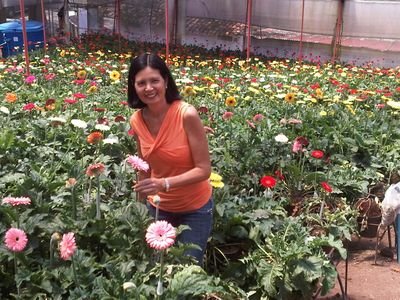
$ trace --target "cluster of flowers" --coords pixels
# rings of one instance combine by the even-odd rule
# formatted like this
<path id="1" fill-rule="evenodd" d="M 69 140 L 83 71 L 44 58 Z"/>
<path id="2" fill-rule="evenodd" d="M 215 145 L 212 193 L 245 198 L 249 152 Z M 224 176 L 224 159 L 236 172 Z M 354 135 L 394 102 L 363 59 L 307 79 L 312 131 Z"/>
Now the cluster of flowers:
<path id="1" fill-rule="evenodd" d="M 24 230 L 18 228 L 12 227 L 6 231 L 4 241 L 5 245 L 7 249 L 13 252 L 22 252 L 26 247 L 28 243 L 28 237 Z M 59 243 L 60 258 L 67 260 L 72 257 L 75 252 L 77 248 L 74 233 L 70 232 L 65 234 L 61 238 L 61 235 L 57 234 Z M 31 199 L 28 197 L 5 197 L 2 202 L 3 205 L 10 205 L 14 207 L 31 204 Z"/>

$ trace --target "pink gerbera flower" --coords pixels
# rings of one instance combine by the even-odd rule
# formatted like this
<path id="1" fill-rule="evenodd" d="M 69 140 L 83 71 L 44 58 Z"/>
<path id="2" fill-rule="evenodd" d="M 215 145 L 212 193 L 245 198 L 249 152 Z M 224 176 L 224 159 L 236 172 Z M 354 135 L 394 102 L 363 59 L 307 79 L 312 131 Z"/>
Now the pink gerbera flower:
<path id="1" fill-rule="evenodd" d="M 163 221 L 157 221 L 153 223 L 148 227 L 145 238 L 147 243 L 148 243 L 149 247 L 159 250 L 163 250 L 168 248 L 173 245 L 175 240 L 176 234 L 175 228 L 171 224 L 166 221 L 162 220 Z"/>
<path id="2" fill-rule="evenodd" d="M 32 204 L 31 203 L 31 199 L 27 197 L 7 197 L 3 199 L 2 203 L 5 204 L 9 204 L 13 206 L 26 205 Z"/>
<path id="3" fill-rule="evenodd" d="M 130 154 L 126 160 L 134 169 L 139 171 L 143 171 L 147 172 L 149 168 L 149 167 L 148 163 L 139 157 L 135 155 L 133 156 L 131 155 Z"/>
<path id="4" fill-rule="evenodd" d="M 22 109 L 22 110 L 26 111 L 30 111 L 34 109 L 36 106 L 34 103 L 27 103 L 29 104 L 25 104 Z"/>
<path id="5" fill-rule="evenodd" d="M 27 244 L 28 240 L 26 233 L 22 230 L 17 228 L 11 228 L 6 232 L 5 237 L 5 244 L 7 248 L 11 251 L 15 252 L 19 252 L 23 251 Z"/>
<path id="6" fill-rule="evenodd" d="M 29 84 L 33 84 L 36 80 L 36 77 L 34 75 L 30 75 L 26 77 L 25 82 L 25 83 Z"/>
<path id="7" fill-rule="evenodd" d="M 64 233 L 62 239 L 59 245 L 60 255 L 63 260 L 67 260 L 72 257 L 75 252 L 77 248 L 75 240 L 74 233 L 72 232 L 66 234 L 65 235 Z"/>

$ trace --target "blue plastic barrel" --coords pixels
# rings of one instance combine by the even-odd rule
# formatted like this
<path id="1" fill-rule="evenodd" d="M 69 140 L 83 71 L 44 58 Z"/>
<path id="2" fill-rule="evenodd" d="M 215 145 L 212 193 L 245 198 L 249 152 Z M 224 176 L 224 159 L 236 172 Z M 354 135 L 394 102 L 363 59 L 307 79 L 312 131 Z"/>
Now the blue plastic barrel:
<path id="1" fill-rule="evenodd" d="M 2 51 L 3 57 L 7 57 L 11 55 L 21 53 L 23 49 L 23 43 L 22 24 L 19 20 L 17 21 L 13 21 L 0 24 L 0 47 L 2 47 Z M 28 20 L 30 21 L 26 21 L 26 30 L 27 34 L 28 46 L 29 50 L 33 50 L 43 46 L 44 42 L 43 30 L 43 26 L 41 22 L 32 20 Z"/>

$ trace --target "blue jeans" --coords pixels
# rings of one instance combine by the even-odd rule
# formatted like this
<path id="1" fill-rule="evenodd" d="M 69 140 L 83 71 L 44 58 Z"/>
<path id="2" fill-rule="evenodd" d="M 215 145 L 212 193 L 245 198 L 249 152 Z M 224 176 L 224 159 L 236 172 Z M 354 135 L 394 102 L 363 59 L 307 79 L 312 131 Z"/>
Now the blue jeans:
<path id="1" fill-rule="evenodd" d="M 175 227 L 182 225 L 187 225 L 192 229 L 184 230 L 177 238 L 177 240 L 182 243 L 192 243 L 197 245 L 202 249 L 192 249 L 185 251 L 185 255 L 193 256 L 201 267 L 203 263 L 203 258 L 207 244 L 207 242 L 211 232 L 213 223 L 213 200 L 211 197 L 210 200 L 202 207 L 194 211 L 178 213 L 168 212 L 159 209 L 159 220 L 165 220 L 170 223 Z M 148 203 L 147 206 L 151 215 L 155 218 L 156 208 Z"/>

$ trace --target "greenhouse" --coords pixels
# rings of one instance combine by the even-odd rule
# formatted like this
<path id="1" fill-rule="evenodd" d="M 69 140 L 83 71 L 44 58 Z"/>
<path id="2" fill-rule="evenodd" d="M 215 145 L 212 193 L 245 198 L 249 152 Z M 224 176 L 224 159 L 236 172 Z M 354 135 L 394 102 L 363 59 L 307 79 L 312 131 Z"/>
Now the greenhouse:
<path id="1" fill-rule="evenodd" d="M 355 0 L 42 0 L 0 0 L 0 299 L 320 299 L 396 299 L 400 293 L 400 251 L 398 247 L 400 195 L 400 1 Z"/>

